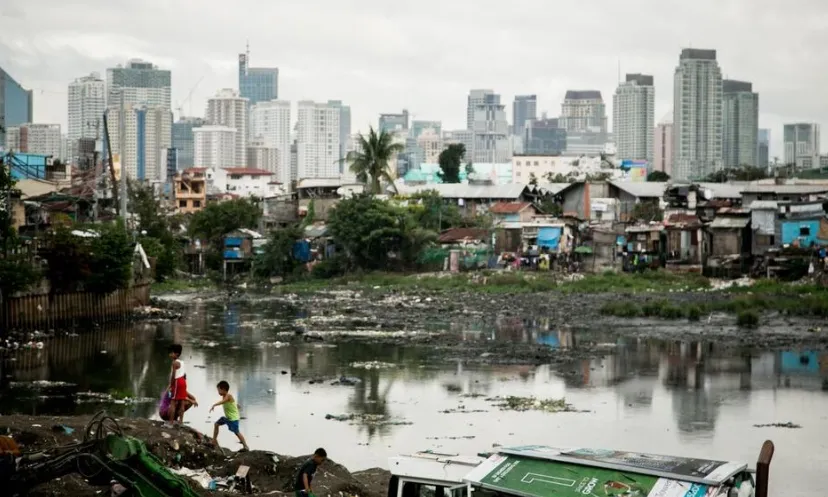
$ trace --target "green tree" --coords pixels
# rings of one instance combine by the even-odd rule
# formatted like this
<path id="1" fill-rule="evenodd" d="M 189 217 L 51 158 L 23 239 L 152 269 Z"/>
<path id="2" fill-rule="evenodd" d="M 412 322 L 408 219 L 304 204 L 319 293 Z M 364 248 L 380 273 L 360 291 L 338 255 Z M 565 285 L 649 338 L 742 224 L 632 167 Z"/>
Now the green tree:
<path id="1" fill-rule="evenodd" d="M 189 228 L 190 233 L 212 243 L 219 242 L 226 233 L 242 228 L 255 229 L 263 213 L 258 205 L 248 199 L 235 199 L 223 202 L 208 204 L 205 208 L 195 213 L 190 221 Z"/>
<path id="2" fill-rule="evenodd" d="M 140 235 L 138 239 L 148 256 L 155 259 L 155 272 L 154 276 L 157 281 L 163 281 L 174 274 L 181 260 L 181 250 L 172 231 L 173 225 L 169 218 L 165 216 L 161 205 L 152 188 L 135 181 L 129 181 L 129 211 L 135 215 L 138 221 L 137 230 Z"/>
<path id="3" fill-rule="evenodd" d="M 714 172 L 702 179 L 703 182 L 724 183 L 730 181 L 754 181 L 769 178 L 766 169 L 758 167 L 746 165 L 742 165 L 738 167 L 722 169 Z"/>
<path id="4" fill-rule="evenodd" d="M 404 145 L 394 141 L 394 136 L 383 130 L 378 133 L 371 127 L 367 136 L 362 134 L 358 136 L 357 152 L 350 152 L 345 160 L 348 164 L 351 172 L 355 174 L 358 180 L 368 185 L 368 192 L 375 194 L 382 194 L 381 182 L 384 181 L 394 186 L 389 164 L 398 154 L 404 151 Z"/>
<path id="5" fill-rule="evenodd" d="M 443 183 L 460 183 L 460 168 L 466 152 L 464 144 L 450 144 L 447 148 L 440 153 L 438 160 L 440 170 L 437 174 Z"/>
<path id="6" fill-rule="evenodd" d="M 538 182 L 538 179 L 536 175 L 532 172 L 531 171 L 529 178 L 529 185 L 533 186 L 537 186 Z"/>
<path id="7" fill-rule="evenodd" d="M 99 232 L 99 236 L 91 239 L 91 254 L 90 267 L 94 269 L 89 276 L 84 287 L 90 291 L 98 293 L 109 293 L 117 289 L 129 286 L 132 275 L 132 269 L 134 246 L 123 222 L 119 219 L 114 223 L 95 225 Z"/>
<path id="8" fill-rule="evenodd" d="M 328 222 L 330 232 L 337 245 L 343 249 L 351 267 L 370 270 L 383 269 L 397 269 L 407 266 L 413 265 L 423 248 L 436 239 L 436 233 L 420 228 L 409 211 L 368 195 L 360 195 L 342 201 L 330 211 Z"/>
<path id="9" fill-rule="evenodd" d="M 652 171 L 647 175 L 646 180 L 648 182 L 666 182 L 670 180 L 670 176 L 662 171 Z"/>
<path id="10" fill-rule="evenodd" d="M 433 190 L 429 190 L 415 194 L 410 199 L 409 209 L 418 225 L 425 229 L 431 229 L 439 231 L 462 225 L 462 216 L 456 204 L 452 203 L 446 203 L 437 191 Z"/>
<path id="11" fill-rule="evenodd" d="M 294 258 L 293 253 L 294 244 L 302 238 L 303 232 L 300 226 L 291 226 L 271 232 L 268 241 L 263 248 L 263 252 L 256 257 L 254 265 L 254 274 L 261 278 L 268 278 L 276 276 L 284 278 L 296 274 L 298 270 L 304 267 L 302 263 Z"/>
<path id="12" fill-rule="evenodd" d="M 546 197 L 540 203 L 538 207 L 544 214 L 552 216 L 561 216 L 563 213 L 563 209 L 561 204 L 552 198 Z"/>

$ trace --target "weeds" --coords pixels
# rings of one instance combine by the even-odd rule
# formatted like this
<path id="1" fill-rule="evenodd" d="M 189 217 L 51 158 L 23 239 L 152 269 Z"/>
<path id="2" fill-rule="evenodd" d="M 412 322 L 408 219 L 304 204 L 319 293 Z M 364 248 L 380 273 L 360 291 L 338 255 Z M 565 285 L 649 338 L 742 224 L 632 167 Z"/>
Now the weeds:
<path id="1" fill-rule="evenodd" d="M 737 315 L 737 326 L 743 328 L 754 328 L 758 326 L 759 322 L 759 314 L 752 310 L 742 310 Z"/>

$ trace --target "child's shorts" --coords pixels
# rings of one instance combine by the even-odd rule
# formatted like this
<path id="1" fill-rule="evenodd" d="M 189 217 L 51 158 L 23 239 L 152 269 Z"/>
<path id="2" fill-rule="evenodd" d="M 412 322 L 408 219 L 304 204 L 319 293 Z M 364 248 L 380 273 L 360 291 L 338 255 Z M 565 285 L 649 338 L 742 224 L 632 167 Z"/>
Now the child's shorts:
<path id="1" fill-rule="evenodd" d="M 215 424 L 218 426 L 226 425 L 228 427 L 229 431 L 233 433 L 238 435 L 240 430 L 239 429 L 239 420 L 232 421 L 227 419 L 227 418 L 223 416 L 217 420 Z"/>

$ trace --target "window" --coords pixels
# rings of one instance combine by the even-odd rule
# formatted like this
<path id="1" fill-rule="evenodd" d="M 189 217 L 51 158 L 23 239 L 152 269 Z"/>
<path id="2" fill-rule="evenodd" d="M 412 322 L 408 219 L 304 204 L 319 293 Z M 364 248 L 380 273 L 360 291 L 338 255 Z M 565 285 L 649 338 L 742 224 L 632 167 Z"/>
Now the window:
<path id="1" fill-rule="evenodd" d="M 182 208 L 186 208 L 187 206 L 187 201 L 185 200 L 180 200 L 179 203 L 179 207 Z"/>
<path id="2" fill-rule="evenodd" d="M 200 208 L 201 206 L 201 201 L 199 200 L 194 200 L 193 203 L 193 207 L 196 208 Z"/>
<path id="3" fill-rule="evenodd" d="M 799 231 L 801 237 L 809 237 L 811 233 L 810 232 L 810 226 L 800 226 Z"/>

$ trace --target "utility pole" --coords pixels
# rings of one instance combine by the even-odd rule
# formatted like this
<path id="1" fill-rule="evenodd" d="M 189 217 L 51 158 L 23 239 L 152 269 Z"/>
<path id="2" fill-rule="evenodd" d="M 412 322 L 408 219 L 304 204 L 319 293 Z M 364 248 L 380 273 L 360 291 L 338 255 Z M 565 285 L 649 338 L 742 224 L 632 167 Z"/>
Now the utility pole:
<path id="1" fill-rule="evenodd" d="M 127 218 L 127 178 L 124 153 L 125 149 L 125 137 L 126 131 L 125 126 L 126 112 L 123 88 L 120 93 L 120 106 L 121 110 L 120 115 L 119 130 L 119 141 L 120 145 L 119 152 L 121 166 L 120 167 L 120 213 L 126 226 Z"/>
<path id="2" fill-rule="evenodd" d="M 112 184 L 112 188 L 113 202 L 114 202 L 117 216 L 121 214 L 118 193 L 118 186 L 114 166 L 111 137 L 110 138 L 107 114 L 104 112 L 103 120 L 104 126 L 104 130 L 107 140 L 108 145 L 107 149 L 108 153 L 108 158 L 110 173 Z"/>

